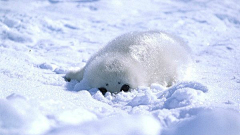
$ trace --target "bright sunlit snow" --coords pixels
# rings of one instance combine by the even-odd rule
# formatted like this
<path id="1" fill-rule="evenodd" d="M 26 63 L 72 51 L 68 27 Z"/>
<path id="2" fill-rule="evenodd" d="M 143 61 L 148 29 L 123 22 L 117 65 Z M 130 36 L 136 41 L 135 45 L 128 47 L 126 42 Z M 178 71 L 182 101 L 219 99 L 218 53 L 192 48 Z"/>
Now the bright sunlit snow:
<path id="1" fill-rule="evenodd" d="M 85 135 L 188 135 L 240 135 L 240 4 L 239 0 L 137 0 L 118 0 L 112 1 L 100 0 L 0 0 L 0 131 L 0 135 L 27 135 L 31 134 L 52 135 L 64 135 L 68 134 Z M 108 91 L 105 96 L 95 88 L 88 90 L 84 90 L 84 83 L 80 85 L 77 81 L 66 82 L 63 77 L 69 69 L 75 69 L 83 67 L 91 56 L 115 37 L 130 31 L 146 31 L 148 30 L 162 30 L 181 37 L 192 49 L 194 62 L 194 67 L 188 80 L 177 84 L 169 88 L 165 88 L 159 84 L 152 84 L 148 87 L 141 86 L 137 89 L 127 93 L 123 92 L 111 95 Z"/>

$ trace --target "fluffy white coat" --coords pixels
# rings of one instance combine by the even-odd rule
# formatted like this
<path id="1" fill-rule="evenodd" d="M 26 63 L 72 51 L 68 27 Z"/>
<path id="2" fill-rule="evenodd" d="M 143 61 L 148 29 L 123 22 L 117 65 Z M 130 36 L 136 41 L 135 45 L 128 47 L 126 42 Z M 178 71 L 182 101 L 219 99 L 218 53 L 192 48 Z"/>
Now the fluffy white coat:
<path id="1" fill-rule="evenodd" d="M 158 31 L 147 31 L 145 32 L 133 32 L 122 35 L 118 37 L 110 42 L 89 59 L 86 65 L 83 69 L 76 71 L 71 71 L 67 73 L 65 77 L 70 80 L 73 79 L 80 81 L 84 81 L 90 88 L 104 88 L 110 92 L 120 92 L 123 85 L 126 84 L 130 86 L 130 88 L 136 88 L 139 86 L 148 86 L 153 83 L 158 83 L 164 86 L 170 86 L 184 76 L 189 65 L 188 64 L 191 60 L 190 53 L 190 49 L 183 41 L 176 37 L 167 33 Z"/>

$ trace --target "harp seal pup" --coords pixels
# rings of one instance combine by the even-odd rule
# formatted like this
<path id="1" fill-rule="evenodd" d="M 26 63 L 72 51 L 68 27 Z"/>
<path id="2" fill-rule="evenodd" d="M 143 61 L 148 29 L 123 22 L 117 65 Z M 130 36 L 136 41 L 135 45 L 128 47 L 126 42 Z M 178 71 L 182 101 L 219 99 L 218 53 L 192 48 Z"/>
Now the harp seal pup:
<path id="1" fill-rule="evenodd" d="M 106 92 L 117 93 L 123 91 L 127 92 L 132 88 L 136 88 L 139 86 L 148 86 L 153 83 L 157 83 L 167 87 L 172 85 L 176 82 L 180 80 L 185 76 L 189 66 L 192 60 L 191 57 L 191 51 L 189 47 L 179 38 L 175 36 L 165 32 L 159 31 L 145 31 L 143 32 L 132 32 L 124 34 L 116 38 L 110 42 L 108 44 L 93 55 L 82 69 L 74 71 L 70 71 L 66 74 L 65 78 L 70 81 L 72 79 L 82 81 L 87 84 L 90 88 L 98 88 L 104 95 Z"/>

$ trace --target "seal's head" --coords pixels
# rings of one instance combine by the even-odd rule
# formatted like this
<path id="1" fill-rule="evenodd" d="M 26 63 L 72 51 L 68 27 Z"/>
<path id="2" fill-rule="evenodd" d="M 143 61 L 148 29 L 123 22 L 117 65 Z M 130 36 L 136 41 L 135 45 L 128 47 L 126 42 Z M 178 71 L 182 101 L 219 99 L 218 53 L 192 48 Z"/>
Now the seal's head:
<path id="1" fill-rule="evenodd" d="M 104 95 L 106 92 L 117 93 L 122 91 L 126 92 L 130 90 L 131 88 L 135 88 L 144 84 L 143 80 L 144 74 L 142 70 L 136 65 L 137 63 L 132 59 L 125 56 L 124 57 L 120 55 L 116 54 L 106 54 L 105 56 L 97 57 L 91 61 L 91 63 L 86 66 L 86 71 L 85 69 L 84 77 L 87 81 L 90 87 L 94 88 L 98 88 Z"/>

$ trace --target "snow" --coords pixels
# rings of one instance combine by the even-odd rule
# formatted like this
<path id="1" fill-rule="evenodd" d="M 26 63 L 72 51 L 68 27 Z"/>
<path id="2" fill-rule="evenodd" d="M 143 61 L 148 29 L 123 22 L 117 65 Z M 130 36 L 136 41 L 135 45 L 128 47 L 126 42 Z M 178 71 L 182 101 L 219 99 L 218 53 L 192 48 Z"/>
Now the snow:
<path id="1" fill-rule="evenodd" d="M 144 116 L 138 115 L 140 116 L 114 116 L 107 118 L 103 120 L 99 120 L 87 122 L 83 124 L 75 126 L 66 126 L 62 128 L 55 129 L 49 132 L 50 135 L 54 135 L 77 134 L 82 135 L 89 134 L 94 135 L 103 134 L 130 135 L 136 134 L 139 135 L 145 135 L 158 134 L 161 128 L 161 127 L 158 121 L 152 117 L 148 116 Z M 111 125 L 111 128 L 108 127 L 108 125 Z M 140 124 L 135 124 L 137 123 L 142 123 Z"/>
<path id="2" fill-rule="evenodd" d="M 0 0 L 0 130 L 0 134 L 6 135 L 29 134 L 57 135 L 64 134 L 102 134 L 177 135 L 204 135 L 208 134 L 231 135 L 240 135 L 240 51 L 240 7 L 238 0 L 224 0 L 220 1 L 214 0 L 183 0 L 179 1 L 173 0 L 141 0 L 137 1 L 131 0 L 118 0 L 114 1 L 98 0 L 25 0 L 18 1 L 10 0 Z M 76 81 L 66 82 L 63 77 L 68 70 L 83 67 L 91 55 L 117 36 L 130 31 L 141 31 L 151 29 L 156 29 L 169 32 L 183 38 L 192 49 L 195 65 L 190 77 L 184 82 L 180 82 L 172 87 L 166 88 L 158 84 L 153 84 L 148 87 L 142 86 L 128 93 L 123 92 L 116 94 L 106 93 L 105 97 L 96 89 L 84 90 L 77 92 L 77 88 L 86 89 L 84 85 Z"/>
<path id="3" fill-rule="evenodd" d="M 162 134 L 175 135 L 201 135 L 205 134 L 212 135 L 238 135 L 240 134 L 240 126 L 239 124 L 240 120 L 239 113 L 236 112 L 231 110 L 225 110 L 221 109 L 217 108 L 219 109 L 205 111 L 199 114 L 195 117 L 189 119 L 179 123 L 172 127 L 174 128 L 167 131 L 166 132 Z M 189 125 L 191 125 L 191 130 L 189 130 Z"/>

